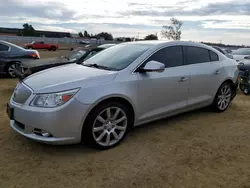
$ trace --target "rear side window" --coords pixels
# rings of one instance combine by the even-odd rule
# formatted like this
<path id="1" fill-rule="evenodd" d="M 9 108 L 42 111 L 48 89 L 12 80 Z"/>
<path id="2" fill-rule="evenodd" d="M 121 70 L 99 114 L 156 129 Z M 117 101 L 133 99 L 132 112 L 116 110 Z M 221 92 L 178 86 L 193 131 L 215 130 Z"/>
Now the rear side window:
<path id="1" fill-rule="evenodd" d="M 173 46 L 171 47 L 167 47 L 162 49 L 158 51 L 149 58 L 146 62 L 148 62 L 152 60 L 160 62 L 164 64 L 166 68 L 180 66 L 184 65 L 183 64 L 183 51 L 181 46 Z"/>
<path id="2" fill-rule="evenodd" d="M 217 54 L 211 51 L 209 51 L 211 61 L 219 61 L 219 58 Z"/>
<path id="3" fill-rule="evenodd" d="M 190 64 L 194 64 L 201 63 L 210 62 L 210 58 L 209 51 L 206 49 L 198 47 L 191 47 L 187 46 L 186 49 L 187 63 Z"/>
<path id="4" fill-rule="evenodd" d="M 1 44 L 0 45 L 0 51 L 8 51 L 9 49 L 9 47 L 5 45 Z"/>

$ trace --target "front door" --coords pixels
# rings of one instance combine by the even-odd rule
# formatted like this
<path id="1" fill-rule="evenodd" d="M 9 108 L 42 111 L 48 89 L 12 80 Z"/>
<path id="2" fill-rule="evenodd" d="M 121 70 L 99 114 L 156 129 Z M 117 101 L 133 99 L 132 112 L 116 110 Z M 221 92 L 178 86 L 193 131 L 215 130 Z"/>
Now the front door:
<path id="1" fill-rule="evenodd" d="M 182 46 L 170 46 L 172 47 L 167 47 L 160 50 L 155 53 L 145 61 L 144 65 L 148 62 L 152 60 L 160 62 L 165 64 L 165 69 L 162 73 L 155 72 L 137 73 L 139 82 L 138 97 L 138 121 L 145 121 L 159 117 L 164 115 L 169 112 L 183 109 L 187 104 L 187 100 L 189 84 L 189 70 L 185 68 L 183 58 L 183 50 Z"/>

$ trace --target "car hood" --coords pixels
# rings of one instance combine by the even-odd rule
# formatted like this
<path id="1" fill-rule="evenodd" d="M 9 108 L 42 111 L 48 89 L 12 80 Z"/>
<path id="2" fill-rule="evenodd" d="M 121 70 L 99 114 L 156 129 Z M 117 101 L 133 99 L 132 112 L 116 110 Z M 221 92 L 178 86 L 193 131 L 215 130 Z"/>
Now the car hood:
<path id="1" fill-rule="evenodd" d="M 233 55 L 233 59 L 236 59 L 234 60 L 239 61 L 244 60 L 244 58 L 250 56 L 248 55 Z"/>
<path id="2" fill-rule="evenodd" d="M 71 61 L 65 58 L 61 57 L 56 57 L 54 58 L 50 58 L 35 60 L 28 61 L 22 62 L 22 66 L 28 68 L 29 68 L 45 65 L 60 63 L 64 63 L 71 62 Z"/>
<path id="3" fill-rule="evenodd" d="M 36 93 L 40 93 L 55 92 L 67 90 L 82 87 L 88 87 L 97 84 L 108 82 L 114 79 L 117 74 L 117 71 L 111 71 L 94 68 L 76 64 L 70 64 L 64 65 L 59 67 L 51 68 L 34 74 L 24 79 L 23 82 L 31 88 Z"/>

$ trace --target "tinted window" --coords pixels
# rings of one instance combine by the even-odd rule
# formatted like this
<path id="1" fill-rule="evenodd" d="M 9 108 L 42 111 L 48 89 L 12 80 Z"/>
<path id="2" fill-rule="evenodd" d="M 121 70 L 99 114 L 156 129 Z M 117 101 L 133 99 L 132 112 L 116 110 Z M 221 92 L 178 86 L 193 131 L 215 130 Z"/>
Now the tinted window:
<path id="1" fill-rule="evenodd" d="M 40 44 L 44 44 L 44 42 L 40 42 Z"/>
<path id="2" fill-rule="evenodd" d="M 219 61 L 219 58 L 217 54 L 211 51 L 209 51 L 210 55 L 210 60 L 213 61 Z"/>
<path id="3" fill-rule="evenodd" d="M 9 47 L 5 45 L 1 44 L 0 45 L 0 51 L 8 51 L 9 49 Z"/>
<path id="4" fill-rule="evenodd" d="M 210 62 L 210 58 L 209 51 L 206 49 L 198 47 L 186 47 L 186 51 L 187 61 L 188 64 L 194 64 L 199 63 Z"/>
<path id="5" fill-rule="evenodd" d="M 168 47 L 160 50 L 151 56 L 146 62 L 148 62 L 152 60 L 157 61 L 163 63 L 164 63 L 166 68 L 171 67 L 182 66 L 183 64 L 183 54 L 182 47 L 180 46 L 174 46 L 172 47 Z"/>

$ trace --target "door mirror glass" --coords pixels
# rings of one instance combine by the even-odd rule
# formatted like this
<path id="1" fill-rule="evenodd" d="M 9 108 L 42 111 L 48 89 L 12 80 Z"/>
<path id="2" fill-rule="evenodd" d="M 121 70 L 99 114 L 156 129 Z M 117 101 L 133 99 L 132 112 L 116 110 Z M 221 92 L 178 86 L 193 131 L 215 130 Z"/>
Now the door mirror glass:
<path id="1" fill-rule="evenodd" d="M 163 72 L 165 69 L 165 64 L 155 61 L 149 61 L 144 67 L 139 69 L 139 72 Z"/>

